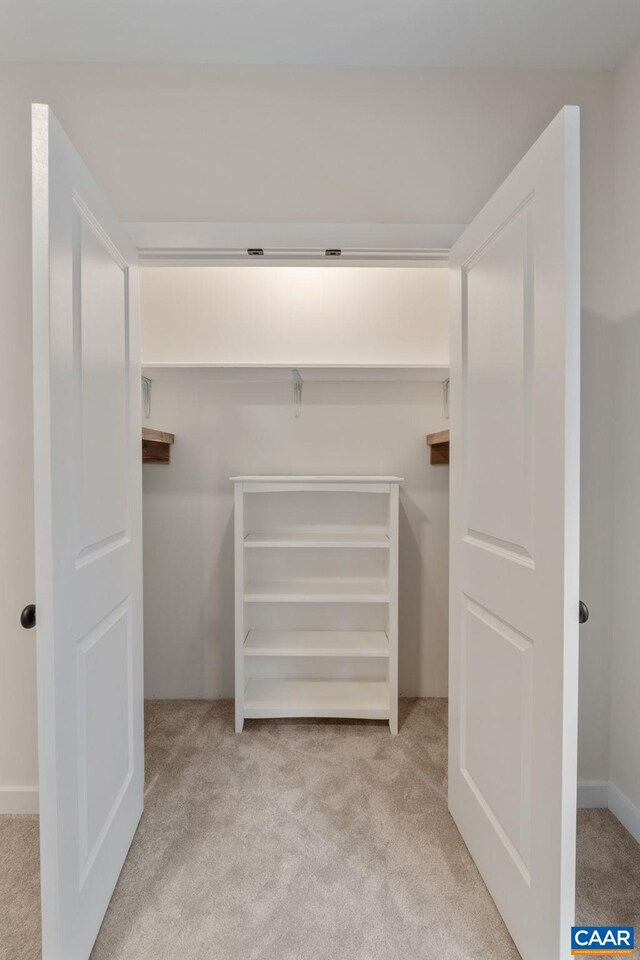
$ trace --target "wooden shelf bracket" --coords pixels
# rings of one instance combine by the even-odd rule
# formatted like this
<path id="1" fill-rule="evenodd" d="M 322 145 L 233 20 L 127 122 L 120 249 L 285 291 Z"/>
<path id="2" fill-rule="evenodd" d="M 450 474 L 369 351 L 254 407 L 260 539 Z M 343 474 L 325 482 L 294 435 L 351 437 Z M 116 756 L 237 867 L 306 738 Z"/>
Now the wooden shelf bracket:
<path id="1" fill-rule="evenodd" d="M 143 464 L 169 464 L 171 459 L 171 446 L 175 440 L 174 434 L 145 427 L 142 427 L 142 460 Z"/>
<path id="2" fill-rule="evenodd" d="M 430 463 L 433 465 L 449 465 L 449 429 L 429 434 L 426 437 L 426 442 L 430 448 Z"/>

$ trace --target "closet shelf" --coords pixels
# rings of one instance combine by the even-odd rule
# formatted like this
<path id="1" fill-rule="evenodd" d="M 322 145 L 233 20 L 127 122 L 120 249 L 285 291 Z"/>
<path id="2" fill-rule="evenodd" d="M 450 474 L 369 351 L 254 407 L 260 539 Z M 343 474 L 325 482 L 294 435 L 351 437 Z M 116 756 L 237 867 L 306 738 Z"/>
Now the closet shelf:
<path id="1" fill-rule="evenodd" d="M 434 465 L 444 465 L 449 464 L 449 445 L 450 431 L 447 429 L 442 431 L 431 433 L 426 436 L 426 442 L 430 448 L 430 463 Z"/>
<path id="2" fill-rule="evenodd" d="M 143 464 L 169 464 L 171 457 L 171 445 L 174 444 L 175 438 L 174 434 L 146 427 L 142 427 L 142 460 Z"/>
<path id="3" fill-rule="evenodd" d="M 247 681 L 245 692 L 244 715 L 248 718 L 290 717 L 331 717 L 369 719 L 389 719 L 389 689 L 386 681 L 318 680 L 272 679 L 252 678 Z"/>
<path id="4" fill-rule="evenodd" d="M 371 578 L 322 578 L 306 578 L 274 581 L 250 582 L 245 586 L 244 601 L 256 603 L 269 602 L 303 603 L 307 602 L 334 603 L 389 603 L 389 588 L 386 580 Z"/>
<path id="5" fill-rule="evenodd" d="M 245 641 L 244 648 L 245 657 L 358 657 L 389 658 L 389 641 L 385 631 L 292 631 L 250 630 Z"/>
<path id="6" fill-rule="evenodd" d="M 251 534 L 245 537 L 244 546 L 251 549 L 270 548 L 389 548 L 390 544 L 388 536 L 380 534 L 349 532 L 351 533 L 314 533 Z"/>
<path id="7" fill-rule="evenodd" d="M 249 487 L 244 491 L 248 493 L 262 492 L 252 484 L 270 485 L 269 489 L 275 491 L 274 485 L 286 484 L 290 486 L 291 491 L 297 489 L 304 489 L 306 484 L 320 484 L 331 489 L 347 485 L 358 484 L 363 486 L 363 492 L 381 484 L 385 485 L 398 483 L 402 482 L 403 478 L 392 476 L 376 475 L 372 476 L 350 475 L 238 475 L 230 478 L 232 482 L 245 484 Z"/>
<path id="8" fill-rule="evenodd" d="M 264 364 L 260 363 L 234 364 L 166 363 L 143 363 L 142 374 L 151 380 L 238 381 L 278 381 L 290 383 L 292 371 L 297 370 L 304 381 L 425 381 L 440 382 L 449 376 L 449 367 L 445 364 L 326 364 L 282 363 Z"/>

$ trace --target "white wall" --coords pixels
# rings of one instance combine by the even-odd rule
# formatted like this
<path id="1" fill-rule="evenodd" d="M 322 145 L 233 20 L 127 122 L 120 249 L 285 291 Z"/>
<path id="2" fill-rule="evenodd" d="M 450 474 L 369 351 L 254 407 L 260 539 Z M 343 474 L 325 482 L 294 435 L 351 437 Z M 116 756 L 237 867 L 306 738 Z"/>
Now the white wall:
<path id="1" fill-rule="evenodd" d="M 29 795 L 37 781 L 35 687 L 35 630 L 26 633 L 18 624 L 21 607 L 34 600 L 32 409 L 31 373 L 30 172 L 27 116 L 21 98 L 0 80 L 0 271 L 0 422 L 4 451 L 0 465 L 0 813 L 33 809 L 33 797 Z"/>
<path id="2" fill-rule="evenodd" d="M 579 661 L 579 710 L 578 779 L 582 782 L 609 780 L 610 738 L 613 535 L 613 399 L 613 324 L 609 317 L 583 309 L 582 321 L 581 408 L 581 509 L 580 592 L 590 611 L 589 621 L 580 628 Z"/>
<path id="3" fill-rule="evenodd" d="M 610 780 L 614 810 L 640 842 L 640 621 L 638 615 L 638 581 L 640 574 L 640 182 L 640 51 L 639 47 L 616 74 L 615 89 L 616 256 L 617 268 L 616 301 L 618 322 L 615 328 L 615 364 L 612 382 L 615 386 L 615 449 L 615 507 L 613 602 L 614 618 L 612 667 L 611 754 Z"/>
<path id="4" fill-rule="evenodd" d="M 295 420 L 289 383 L 181 383 L 156 381 L 153 388 L 151 425 L 177 434 L 170 466 L 144 466 L 145 658 L 145 692 L 150 697 L 216 697 L 233 695 L 233 491 L 229 476 L 246 473 L 395 474 L 403 475 L 400 522 L 400 692 L 410 695 L 446 696 L 447 686 L 448 526 L 448 468 L 430 465 L 424 434 L 446 427 L 439 383 L 305 383 L 301 418 Z"/>
<path id="5" fill-rule="evenodd" d="M 124 221 L 155 220 L 428 222 L 467 223 L 563 103 L 577 103 L 582 107 L 583 295 L 585 350 L 595 368 L 598 344 L 593 335 L 610 316 L 612 252 L 612 75 L 595 72 L 113 66 L 112 65 L 0 65 L 0 285 L 1 297 L 0 406 L 4 444 L 0 560 L 1 709 L 0 785 L 7 787 L 36 782 L 34 639 L 17 626 L 18 611 L 33 597 L 30 311 L 30 102 L 50 102 Z M 607 541 L 610 476 L 609 431 L 594 430 L 586 423 L 583 468 L 592 479 L 583 497 L 583 590 L 592 607 L 592 623 L 582 642 L 582 675 L 597 678 L 610 610 Z M 583 699 L 581 706 L 581 775 L 600 776 L 605 762 L 597 735 L 610 711 Z M 596 392 L 608 382 L 589 377 L 584 388 Z"/>
<path id="6" fill-rule="evenodd" d="M 180 362 L 328 364 L 335 363 L 419 363 L 448 364 L 448 272 L 443 268 L 382 267 L 217 267 L 144 268 L 142 277 L 143 357 L 145 363 Z"/>
<path id="7" fill-rule="evenodd" d="M 393 222 L 467 223 L 564 103 L 577 103 L 583 107 L 586 266 L 590 275 L 598 251 L 607 249 L 600 232 L 610 224 L 606 169 L 610 172 L 612 76 L 604 72 L 564 71 L 170 66 L 17 64 L 0 66 L 3 100 L 27 106 L 33 99 L 50 103 L 124 221 L 167 220 L 277 222 Z M 590 300 L 599 280 L 591 274 L 587 283 Z M 15 148 L 24 148 L 25 119 Z"/>

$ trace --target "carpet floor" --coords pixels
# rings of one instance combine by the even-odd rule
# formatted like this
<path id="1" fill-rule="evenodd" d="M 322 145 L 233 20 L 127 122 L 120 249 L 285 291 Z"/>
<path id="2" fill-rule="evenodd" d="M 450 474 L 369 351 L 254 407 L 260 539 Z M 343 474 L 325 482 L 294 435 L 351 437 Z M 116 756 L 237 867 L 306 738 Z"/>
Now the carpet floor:
<path id="1" fill-rule="evenodd" d="M 401 700 L 401 730 L 393 739 L 384 723 L 347 721 L 248 721 L 241 736 L 233 733 L 233 704 L 229 701 L 148 702 L 146 706 L 146 808 L 95 946 L 91 960 L 442 960 L 516 960 L 519 956 L 446 808 L 446 700 Z M 640 923 L 640 848 L 607 810 L 579 811 L 577 911 L 579 922 Z M 0 816 L 0 960 L 39 960 L 37 818 Z"/>

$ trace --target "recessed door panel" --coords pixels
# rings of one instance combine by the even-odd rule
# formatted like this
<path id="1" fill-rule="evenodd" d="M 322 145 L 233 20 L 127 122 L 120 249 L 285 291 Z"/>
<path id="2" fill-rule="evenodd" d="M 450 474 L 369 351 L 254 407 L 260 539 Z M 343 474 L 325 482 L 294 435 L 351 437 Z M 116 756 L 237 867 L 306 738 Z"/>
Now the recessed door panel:
<path id="1" fill-rule="evenodd" d="M 529 883 L 531 796 L 531 703 L 533 647 L 530 640 L 471 600 L 466 599 L 463 612 L 462 691 L 462 731 L 461 768 L 489 820 L 525 880 Z"/>
<path id="2" fill-rule="evenodd" d="M 106 617 L 78 646 L 78 712 L 80 851 L 80 878 L 81 886 L 97 855 L 133 774 L 133 719 L 131 703 L 133 661 L 131 611 L 128 599 Z"/>
<path id="3" fill-rule="evenodd" d="M 128 442 L 128 349 L 127 286 L 128 268 L 87 210 L 76 201 L 76 244 L 74 253 L 75 309 L 75 348 L 78 430 L 80 529 L 78 559 L 86 563 L 92 556 L 126 536 L 129 481 Z"/>
<path id="4" fill-rule="evenodd" d="M 486 544 L 498 546 L 530 559 L 533 555 L 533 509 L 531 493 L 532 463 L 531 411 L 532 405 L 533 319 L 533 251 L 529 236 L 531 205 L 527 203 L 525 208 L 509 219 L 464 269 L 465 309 L 463 332 L 463 351 L 466 377 L 462 428 L 466 438 L 467 525 L 469 535 Z"/>

